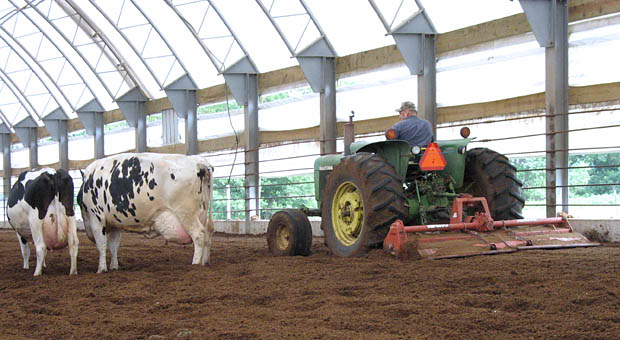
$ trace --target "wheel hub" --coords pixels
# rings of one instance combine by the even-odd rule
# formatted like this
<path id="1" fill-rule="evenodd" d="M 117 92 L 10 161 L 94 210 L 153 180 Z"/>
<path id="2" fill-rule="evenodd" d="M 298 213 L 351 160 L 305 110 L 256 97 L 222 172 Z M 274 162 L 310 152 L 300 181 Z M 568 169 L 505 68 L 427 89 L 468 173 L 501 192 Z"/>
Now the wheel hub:
<path id="1" fill-rule="evenodd" d="M 357 240 L 361 232 L 363 225 L 363 219 L 364 215 L 362 198 L 359 189 L 352 182 L 344 182 L 338 187 L 332 203 L 332 223 L 336 236 L 341 243 L 347 246 L 354 244 Z"/>
<path id="2" fill-rule="evenodd" d="M 288 248 L 290 240 L 290 232 L 288 228 L 284 225 L 281 225 L 277 227 L 276 232 L 275 242 L 277 247 L 282 250 L 286 250 Z"/>

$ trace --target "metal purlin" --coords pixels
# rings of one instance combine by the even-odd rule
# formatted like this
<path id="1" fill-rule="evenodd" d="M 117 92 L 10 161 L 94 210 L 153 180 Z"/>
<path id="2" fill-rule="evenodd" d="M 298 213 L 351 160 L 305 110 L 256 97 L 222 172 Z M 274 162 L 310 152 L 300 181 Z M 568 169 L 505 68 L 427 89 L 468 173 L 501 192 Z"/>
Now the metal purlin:
<path id="1" fill-rule="evenodd" d="M 108 22 L 125 41 L 135 54 L 140 60 L 146 69 L 155 81 L 159 86 L 161 90 L 164 90 L 164 85 L 162 81 L 158 78 L 153 70 L 149 65 L 142 55 L 127 36 L 106 13 L 105 11 L 98 6 L 94 0 L 90 2 L 93 6 Z M 174 56 L 171 50 L 171 55 Z M 126 1 L 122 2 L 125 3 Z"/>
<path id="2" fill-rule="evenodd" d="M 20 13 L 35 27 L 36 27 L 41 34 L 51 43 L 64 58 L 65 60 L 63 67 L 67 64 L 71 66 L 76 74 L 78 75 L 85 87 L 90 93 L 92 97 L 98 99 L 91 87 L 82 74 L 74 67 L 69 58 L 59 46 L 55 42 L 55 40 L 51 39 L 47 33 L 43 30 L 41 28 L 38 24 L 34 22 L 26 12 L 22 10 Z M 19 37 L 15 37 L 0 25 L 5 32 L 34 60 L 36 60 L 22 44 L 18 41 Z M 18 10 L 19 8 L 13 2 L 13 0 L 9 0 Z M 77 54 L 83 59 L 84 59 L 80 52 Z M 107 89 L 104 83 L 101 82 L 103 87 Z M 97 72 L 93 72 L 95 76 L 99 79 L 96 73 Z M 110 95 L 110 100 L 114 100 L 111 94 Z M 75 50 L 71 43 L 68 44 Z M 84 62 L 90 67 L 87 61 Z M 57 87 L 61 89 L 62 85 Z M 78 104 L 79 100 L 75 103 Z"/>
<path id="3" fill-rule="evenodd" d="M 103 43 L 104 47 L 108 48 L 112 55 L 117 60 L 113 60 L 108 53 L 104 53 L 105 49 L 101 48 L 102 52 L 112 63 L 117 65 L 125 71 L 126 75 L 123 79 L 127 77 L 131 80 L 130 88 L 137 86 L 141 88 L 146 93 L 147 97 L 152 98 L 152 96 L 148 91 L 148 90 L 140 81 L 136 76 L 134 71 L 129 64 L 116 49 L 115 45 L 111 43 L 110 39 L 101 31 L 83 11 L 82 9 L 75 5 L 73 0 L 64 0 L 83 21 L 90 28 L 91 32 L 87 32 L 82 26 L 83 31 L 88 35 L 92 37 L 94 35 L 98 36 L 101 40 L 97 41 L 93 39 L 94 44 Z M 63 6 L 59 3 L 61 7 Z"/>
<path id="4" fill-rule="evenodd" d="M 436 57 L 435 48 L 437 31 L 421 3 L 420 0 L 415 0 L 417 7 L 420 9 L 399 25 L 393 28 L 386 20 L 381 11 L 374 0 L 368 0 L 371 6 L 386 29 L 388 35 L 392 35 L 401 54 L 411 74 L 418 76 L 418 113 L 432 124 L 434 136 L 436 134 L 437 116 L 436 93 Z M 402 0 L 394 16 L 392 24 L 398 15 L 404 0 Z"/>
<path id="5" fill-rule="evenodd" d="M 108 94 L 113 101 L 114 95 L 107 85 L 100 76 L 95 70 L 88 60 L 84 56 L 79 49 L 74 46 L 74 41 L 70 41 L 64 33 L 59 29 L 57 25 L 44 14 L 37 6 L 32 4 L 31 0 L 24 0 L 27 4 L 32 9 L 43 18 L 45 18 L 48 24 L 55 30 L 76 53 L 84 62 L 99 81 Z M 27 11 L 22 10 L 22 12 L 30 21 L 33 24 L 42 32 L 41 28 L 29 16 Z M 17 8 L 15 9 L 19 8 L 14 2 L 13 0 L 8 0 Z M 39 5 L 43 3 L 41 2 Z"/>
<path id="6" fill-rule="evenodd" d="M 14 43 L 22 49 L 23 53 L 25 53 L 30 59 L 46 76 L 61 94 L 70 108 L 75 111 L 75 107 L 61 87 L 56 84 L 56 81 L 39 62 L 35 57 L 31 55 L 29 51 L 18 41 L 0 24 L 0 28 L 7 36 L 11 38 Z M 0 35 L 0 39 L 2 39 L 8 47 L 9 47 L 23 60 L 26 65 L 30 65 L 18 50 L 13 47 L 5 38 Z M 31 70 L 36 74 L 36 73 L 31 66 Z"/>
<path id="7" fill-rule="evenodd" d="M 303 0 L 299 1 L 309 18 L 308 24 L 311 21 L 319 33 L 319 38 L 301 51 L 297 51 L 296 49 L 304 36 L 307 28 L 303 31 L 295 47 L 293 47 L 276 21 L 276 18 L 271 15 L 270 9 L 266 8 L 261 0 L 255 0 L 266 15 L 289 50 L 292 56 L 297 59 L 304 74 L 311 87 L 315 93 L 320 93 L 320 151 L 322 155 L 329 154 L 337 152 L 337 145 L 336 88 L 335 63 L 336 52 L 313 14 Z"/>

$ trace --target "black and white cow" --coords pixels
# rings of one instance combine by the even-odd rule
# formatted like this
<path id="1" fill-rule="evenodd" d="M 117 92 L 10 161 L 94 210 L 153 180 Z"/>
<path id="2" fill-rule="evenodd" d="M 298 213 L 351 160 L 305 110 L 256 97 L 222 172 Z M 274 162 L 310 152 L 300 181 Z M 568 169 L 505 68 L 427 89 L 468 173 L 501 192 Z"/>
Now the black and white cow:
<path id="1" fill-rule="evenodd" d="M 115 155 L 95 161 L 88 166 L 83 176 L 84 181 L 78 194 L 78 202 L 81 208 L 86 233 L 91 240 L 95 242 L 100 255 L 99 260 L 98 273 L 107 271 L 106 256 L 106 243 L 109 248 L 111 255 L 110 269 L 118 269 L 118 260 L 117 256 L 121 230 L 143 233 L 148 237 L 161 235 L 168 241 L 184 244 L 194 243 L 194 254 L 192 264 L 204 264 L 209 262 L 211 239 L 214 228 L 212 216 L 213 176 L 213 168 L 208 161 L 199 156 L 192 156 L 146 153 Z"/>
<path id="2" fill-rule="evenodd" d="M 27 240 L 32 240 L 35 246 L 37 258 L 37 263 L 34 276 L 41 276 L 47 250 L 56 250 L 69 246 L 71 260 L 70 275 L 77 274 L 77 257 L 79 240 L 77 236 L 73 202 L 74 195 L 72 179 L 64 169 L 56 170 L 49 168 L 22 172 L 13 186 L 9 194 L 7 216 L 10 224 L 17 234 L 23 258 L 23 265 L 25 269 L 29 268 L 30 249 Z"/>

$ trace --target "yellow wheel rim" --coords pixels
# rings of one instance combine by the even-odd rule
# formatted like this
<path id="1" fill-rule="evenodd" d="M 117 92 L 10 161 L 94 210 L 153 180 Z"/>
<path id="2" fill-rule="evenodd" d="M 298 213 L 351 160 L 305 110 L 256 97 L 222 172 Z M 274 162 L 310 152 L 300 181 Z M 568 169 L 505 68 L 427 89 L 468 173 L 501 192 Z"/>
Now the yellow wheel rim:
<path id="1" fill-rule="evenodd" d="M 290 235 L 290 231 L 288 227 L 284 225 L 279 225 L 276 230 L 275 241 L 277 247 L 281 250 L 285 250 L 288 248 L 289 244 Z"/>
<path id="2" fill-rule="evenodd" d="M 343 182 L 338 188 L 333 198 L 331 211 L 332 219 L 332 223 L 335 235 L 341 243 L 346 246 L 351 246 L 356 242 L 362 230 L 364 213 L 362 198 L 359 190 L 352 182 Z"/>

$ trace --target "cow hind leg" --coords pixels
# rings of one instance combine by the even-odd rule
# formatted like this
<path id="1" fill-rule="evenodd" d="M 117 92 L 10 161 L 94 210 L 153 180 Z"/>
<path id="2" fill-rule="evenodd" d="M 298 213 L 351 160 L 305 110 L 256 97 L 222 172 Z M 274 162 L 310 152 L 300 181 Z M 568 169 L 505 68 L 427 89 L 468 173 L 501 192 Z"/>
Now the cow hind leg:
<path id="1" fill-rule="evenodd" d="M 37 262 L 34 274 L 34 276 L 40 276 L 42 273 L 42 269 L 44 266 L 45 258 L 47 251 L 46 245 L 43 238 L 42 222 L 36 218 L 30 218 L 29 220 L 31 228 L 31 232 L 33 241 L 35 248 L 37 258 Z"/>
<path id="2" fill-rule="evenodd" d="M 19 233 L 16 233 L 20 246 L 21 252 L 23 259 L 23 268 L 25 269 L 29 269 L 30 248 L 26 239 L 19 235 Z"/>
<path id="3" fill-rule="evenodd" d="M 71 262 L 70 272 L 69 275 L 77 275 L 77 260 L 79 240 L 77 234 L 77 230 L 76 225 L 75 216 L 73 216 L 68 218 L 69 222 L 68 239 L 68 245 L 70 254 Z"/>
<path id="4" fill-rule="evenodd" d="M 194 256 L 191 264 L 199 264 L 204 265 L 207 259 L 204 255 L 207 238 L 207 233 L 204 227 L 200 222 L 197 216 L 194 220 L 189 223 L 183 225 L 190 226 L 187 231 L 192 239 L 194 246 Z M 208 258 L 208 250 L 206 255 Z"/>
<path id="5" fill-rule="evenodd" d="M 110 265 L 110 270 L 118 270 L 119 268 L 118 259 L 117 254 L 118 256 L 118 250 L 120 245 L 121 231 L 119 228 L 111 228 L 107 233 L 108 248 L 109 248 L 111 256 Z"/>
<path id="6" fill-rule="evenodd" d="M 107 238 L 103 231 L 103 224 L 96 219 L 97 218 L 89 217 L 91 228 L 97 249 L 99 253 L 99 263 L 97 273 L 107 272 L 106 252 L 107 244 Z"/>

